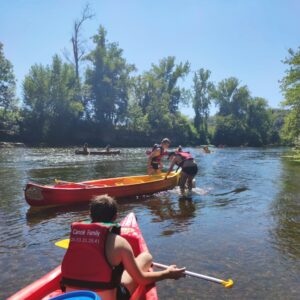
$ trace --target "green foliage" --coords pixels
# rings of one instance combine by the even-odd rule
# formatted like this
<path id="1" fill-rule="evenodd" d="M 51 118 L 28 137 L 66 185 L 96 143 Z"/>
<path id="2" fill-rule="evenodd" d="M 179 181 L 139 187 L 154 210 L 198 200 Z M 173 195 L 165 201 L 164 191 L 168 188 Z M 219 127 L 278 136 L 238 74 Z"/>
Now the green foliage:
<path id="1" fill-rule="evenodd" d="M 216 126 L 214 136 L 214 140 L 216 144 L 224 144 L 232 146 L 246 145 L 251 146 L 260 146 L 272 143 L 277 143 L 279 139 L 279 135 L 273 130 L 272 115 L 268 108 L 266 99 L 258 97 L 252 98 L 246 86 L 239 87 L 239 81 L 235 78 L 229 78 L 220 82 L 217 87 L 211 93 L 216 103 L 219 107 L 218 117 L 216 120 Z"/>
<path id="2" fill-rule="evenodd" d="M 76 94 L 77 88 L 77 82 L 75 72 L 73 66 L 62 62 L 60 56 L 54 55 L 51 66 L 33 65 L 23 83 L 24 95 L 24 105 L 25 103 L 24 115 L 26 120 L 23 131 L 35 139 L 43 141 L 49 140 L 62 142 L 66 134 L 70 132 L 73 124 L 83 113 L 83 106 Z"/>
<path id="3" fill-rule="evenodd" d="M 117 43 L 108 43 L 106 39 L 107 34 L 104 28 L 101 25 L 98 32 L 93 38 L 95 45 L 95 49 L 88 54 L 86 59 L 91 63 L 86 72 L 86 83 L 90 88 L 90 102 L 93 108 L 95 122 L 96 122 L 102 126 L 104 125 L 108 126 L 115 125 L 125 120 L 128 105 L 129 93 L 132 81 L 130 77 L 130 73 L 135 70 L 134 66 L 127 63 L 123 56 L 123 49 L 119 48 Z"/>
<path id="4" fill-rule="evenodd" d="M 290 49 L 288 51 L 289 57 L 284 60 L 284 63 L 288 65 L 289 67 L 284 78 L 282 79 L 281 84 L 281 88 L 285 98 L 283 105 L 290 107 L 290 111 L 285 119 L 285 123 L 283 129 L 283 134 L 287 140 L 291 142 L 295 141 L 300 135 L 300 46 L 297 51 Z"/>
<path id="5" fill-rule="evenodd" d="M 4 132 L 17 136 L 19 132 L 24 141 L 61 145 L 87 142 L 94 145 L 116 144 L 129 146 L 154 144 L 167 135 L 172 141 L 172 145 L 194 145 L 210 142 L 232 146 L 246 145 L 251 146 L 260 146 L 270 144 L 278 144 L 282 141 L 278 133 L 281 129 L 285 140 L 291 140 L 300 135 L 300 106 L 299 102 L 300 78 L 300 52 L 289 51 L 290 57 L 285 61 L 290 67 L 281 83 L 286 99 L 284 103 L 290 110 L 273 110 L 269 108 L 265 99 L 251 96 L 247 86 L 241 86 L 237 78 L 231 77 L 223 80 L 215 86 L 210 80 L 210 70 L 200 69 L 194 73 L 192 90 L 182 88 L 181 83 L 191 71 L 189 62 L 176 62 L 173 56 L 165 57 L 142 74 L 133 77 L 134 65 L 128 64 L 123 55 L 123 51 L 117 43 L 108 42 L 106 30 L 100 25 L 97 34 L 93 36 L 94 47 L 85 57 L 82 52 L 77 56 L 77 65 L 64 63 L 58 55 L 54 56 L 51 65 L 33 65 L 23 81 L 23 105 L 22 112 L 16 108 L 15 89 L 15 82 L 11 63 L 5 58 L 0 43 L 0 139 Z M 187 105 L 191 100 L 195 115 L 194 121 L 181 114 L 179 110 L 180 105 Z M 208 111 L 213 100 L 218 108 L 216 116 L 210 117 Z M 79 61 L 86 63 L 84 76 L 79 76 Z M 81 18 L 90 17 L 89 13 Z"/>
<path id="6" fill-rule="evenodd" d="M 11 110 L 15 108 L 16 107 L 16 103 L 15 92 L 16 84 L 15 77 L 13 71 L 13 67 L 11 63 L 8 59 L 5 58 L 3 50 L 3 45 L 0 41 L 0 108 L 2 108 L 5 110 Z"/>
<path id="7" fill-rule="evenodd" d="M 213 83 L 209 81 L 209 79 L 211 72 L 208 70 L 201 69 L 197 72 L 195 72 L 193 80 L 194 85 L 193 86 L 194 93 L 193 96 L 193 107 L 195 112 L 194 125 L 197 131 L 200 135 L 200 144 L 208 144 L 208 123 L 207 125 L 209 114 L 209 109 L 211 97 L 211 92 L 213 89 Z"/>
<path id="8" fill-rule="evenodd" d="M 246 137 L 246 124 L 242 121 L 236 118 L 232 115 L 228 115 L 226 116 L 217 116 L 216 119 L 216 126 L 213 139 L 213 143 L 216 145 L 220 145 L 239 146 L 245 144 L 246 142 L 245 135 Z"/>
<path id="9" fill-rule="evenodd" d="M 225 79 L 219 83 L 217 87 L 213 89 L 211 93 L 211 97 L 215 102 L 219 109 L 218 115 L 223 116 L 233 115 L 235 117 L 240 119 L 246 117 L 247 107 L 248 102 L 250 98 L 250 94 L 247 86 L 243 86 L 239 87 L 239 82 L 237 78 L 231 77 L 232 78 Z"/>
<path id="10" fill-rule="evenodd" d="M 190 66 L 188 62 L 175 64 L 175 57 L 168 57 L 159 61 L 158 65 L 153 64 L 150 70 L 136 77 L 134 84 L 133 95 L 135 106 L 135 111 L 139 113 L 139 120 L 142 121 L 143 127 L 146 128 L 146 133 L 153 136 L 171 136 L 175 131 L 177 135 L 189 135 L 191 131 L 188 125 L 188 132 L 184 133 L 180 130 L 186 130 L 186 119 L 182 119 L 182 116 L 178 112 L 178 105 L 186 101 L 186 91 L 178 85 L 179 81 L 185 78 L 189 71 Z M 181 125 L 183 121 L 184 126 Z"/>
<path id="11" fill-rule="evenodd" d="M 13 67 L 10 61 L 5 58 L 3 50 L 3 45 L 0 41 L 0 139 L 10 139 L 10 137 L 19 133 L 19 128 L 18 123 L 20 119 L 19 111 L 17 108 L 17 100 L 15 96 L 16 82 L 15 77 L 13 71 Z"/>

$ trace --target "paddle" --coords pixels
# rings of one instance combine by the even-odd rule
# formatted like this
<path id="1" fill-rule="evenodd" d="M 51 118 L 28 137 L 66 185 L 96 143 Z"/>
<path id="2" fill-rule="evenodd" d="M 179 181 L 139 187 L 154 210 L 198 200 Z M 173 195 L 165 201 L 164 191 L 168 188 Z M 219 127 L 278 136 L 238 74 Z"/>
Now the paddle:
<path id="1" fill-rule="evenodd" d="M 213 282 L 221 284 L 226 288 L 231 288 L 234 284 L 233 280 L 232 279 L 224 280 L 209 276 L 189 271 L 185 271 L 184 273 L 189 276 L 198 278 Z M 154 262 L 153 261 L 153 266 L 157 267 L 158 268 L 165 269 L 169 267 L 166 265 Z"/>
<path id="2" fill-rule="evenodd" d="M 223 285 L 226 288 L 230 288 L 232 287 L 234 283 L 232 279 L 224 280 L 201 274 L 189 271 L 185 271 L 185 274 L 189 276 L 198 278 L 213 282 Z M 62 248 L 67 249 L 69 245 L 69 239 L 63 239 L 65 240 L 61 240 L 55 243 L 55 245 Z M 166 265 L 154 262 L 153 265 L 154 267 L 165 269 L 169 267 Z"/>

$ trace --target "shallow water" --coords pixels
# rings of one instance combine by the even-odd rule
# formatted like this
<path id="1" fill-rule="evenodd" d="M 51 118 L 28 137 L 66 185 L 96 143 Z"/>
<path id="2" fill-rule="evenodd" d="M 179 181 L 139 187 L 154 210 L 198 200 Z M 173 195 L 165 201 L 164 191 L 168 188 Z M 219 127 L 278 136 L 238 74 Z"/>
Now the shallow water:
<path id="1" fill-rule="evenodd" d="M 285 148 L 255 149 L 251 148 L 235 149 L 217 149 L 211 154 L 202 154 L 198 148 L 189 148 L 190 152 L 195 156 L 200 168 L 196 180 L 197 184 L 191 201 L 180 199 L 178 189 L 139 199 L 132 199 L 120 202 L 120 218 L 130 211 L 136 213 L 143 234 L 156 261 L 164 264 L 175 263 L 180 266 L 186 266 L 189 270 L 225 279 L 232 278 L 235 282 L 234 288 L 230 290 L 225 289 L 219 285 L 192 278 L 160 282 L 158 286 L 159 299 L 300 299 L 300 164 L 281 157 L 289 151 Z M 122 154 L 114 157 L 74 156 L 74 149 L 33 149 L 0 149 L 0 283 L 0 300 L 5 298 L 57 266 L 63 257 L 64 251 L 54 246 L 54 242 L 68 236 L 70 222 L 85 219 L 88 215 L 88 205 L 63 208 L 35 209 L 29 208 L 23 197 L 23 189 L 29 180 L 42 183 L 53 183 L 55 178 L 68 181 L 80 181 L 99 178 L 144 174 L 146 161 L 145 149 L 122 149 Z"/>

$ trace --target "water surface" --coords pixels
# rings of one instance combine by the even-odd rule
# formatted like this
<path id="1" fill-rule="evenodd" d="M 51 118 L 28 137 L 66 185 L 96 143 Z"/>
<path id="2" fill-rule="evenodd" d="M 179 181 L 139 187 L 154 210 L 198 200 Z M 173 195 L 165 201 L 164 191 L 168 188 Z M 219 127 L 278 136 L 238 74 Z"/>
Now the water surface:
<path id="1" fill-rule="evenodd" d="M 136 213 L 143 234 L 156 261 L 164 264 L 175 263 L 180 266 L 184 266 L 193 271 L 226 279 L 233 278 L 236 286 L 230 291 L 216 284 L 191 278 L 182 279 L 178 281 L 165 281 L 158 284 L 159 299 L 299 299 L 300 290 L 300 165 L 280 157 L 289 151 L 283 148 L 257 149 L 248 148 L 238 149 L 217 149 L 211 154 L 204 154 L 197 148 L 190 148 L 200 167 L 196 180 L 197 184 L 192 201 L 180 200 L 178 189 L 139 199 L 132 199 L 120 202 L 120 218 L 132 210 Z M 24 199 L 23 189 L 29 180 L 49 184 L 58 179 L 69 181 L 80 181 L 92 179 L 132 175 L 144 174 L 146 162 L 145 149 L 122 149 L 122 154 L 114 157 L 80 156 L 73 155 L 75 149 L 28 148 L 24 149 L 0 149 L 0 283 L 0 299 L 4 299 L 16 291 L 40 277 L 58 265 L 65 251 L 54 246 L 54 242 L 68 236 L 70 223 L 87 218 L 88 214 L 88 205 L 60 208 L 38 209 L 29 208 Z"/>

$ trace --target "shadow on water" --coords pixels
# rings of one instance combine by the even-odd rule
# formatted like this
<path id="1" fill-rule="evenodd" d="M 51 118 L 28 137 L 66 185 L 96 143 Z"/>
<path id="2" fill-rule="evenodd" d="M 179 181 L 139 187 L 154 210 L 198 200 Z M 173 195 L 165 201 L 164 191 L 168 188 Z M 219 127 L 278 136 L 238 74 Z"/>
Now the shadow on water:
<path id="1" fill-rule="evenodd" d="M 65 215 L 69 213 L 83 212 L 86 211 L 86 215 L 88 219 L 89 215 L 88 214 L 89 205 L 87 204 L 80 204 L 76 205 L 69 206 L 53 207 L 46 207 L 42 208 L 36 207 L 31 207 L 27 210 L 26 215 L 27 226 L 33 226 L 45 221 L 53 219 L 61 215 Z"/>
<path id="2" fill-rule="evenodd" d="M 213 194 L 215 196 L 222 196 L 232 194 L 237 194 L 248 190 L 248 188 L 246 187 L 239 187 L 241 188 L 237 188 L 233 190 L 226 192 L 223 193 Z"/>

